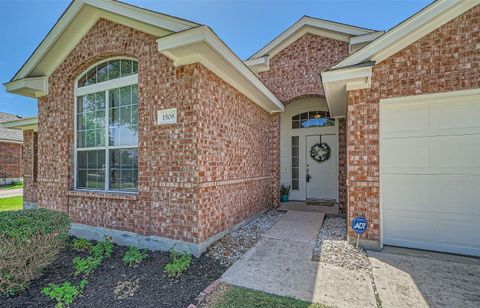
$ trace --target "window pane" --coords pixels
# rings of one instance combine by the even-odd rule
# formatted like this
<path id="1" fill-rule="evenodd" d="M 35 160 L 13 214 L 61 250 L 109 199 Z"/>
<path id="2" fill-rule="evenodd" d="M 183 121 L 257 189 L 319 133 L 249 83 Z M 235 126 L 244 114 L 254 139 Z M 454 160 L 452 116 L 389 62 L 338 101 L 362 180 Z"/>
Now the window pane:
<path id="1" fill-rule="evenodd" d="M 292 136 L 291 138 L 292 150 L 291 160 L 292 164 L 291 163 L 292 169 L 291 168 L 292 175 L 292 183 L 291 181 L 292 190 L 298 190 L 299 188 L 299 136 Z"/>
<path id="2" fill-rule="evenodd" d="M 109 91 L 110 99 L 109 97 L 110 103 L 110 107 L 116 107 L 120 105 L 120 98 L 119 93 L 120 93 L 119 89 L 113 89 Z"/>
<path id="3" fill-rule="evenodd" d="M 138 63 L 135 61 L 133 61 L 133 66 L 132 64 L 133 68 L 133 72 L 134 74 L 138 73 Z"/>
<path id="4" fill-rule="evenodd" d="M 94 83 L 98 82 L 96 80 L 96 67 L 87 72 L 86 79 L 86 85 L 96 84 Z"/>
<path id="5" fill-rule="evenodd" d="M 120 88 L 120 105 L 124 106 L 125 105 L 130 105 L 131 103 L 131 86 L 127 86 L 127 87 Z"/>
<path id="6" fill-rule="evenodd" d="M 114 149 L 110 151 L 110 189 L 115 190 L 137 191 L 138 182 L 138 149 Z"/>
<path id="7" fill-rule="evenodd" d="M 292 180 L 292 190 L 299 190 L 299 180 Z"/>
<path id="8" fill-rule="evenodd" d="M 108 67 L 109 65 L 108 71 L 109 75 L 109 79 L 113 79 L 121 77 L 120 76 L 120 60 L 116 60 L 112 61 L 109 61 Z"/>
<path id="9" fill-rule="evenodd" d="M 86 85 L 86 74 L 85 74 L 79 79 L 78 83 L 78 87 L 82 87 Z"/>
<path id="10" fill-rule="evenodd" d="M 127 76 L 132 74 L 132 61 L 130 60 L 121 60 L 121 76 Z"/>
<path id="11" fill-rule="evenodd" d="M 84 148 L 85 146 L 85 132 L 83 131 L 77 131 L 77 147 L 80 148 Z"/>
<path id="12" fill-rule="evenodd" d="M 105 150 L 93 150 L 91 151 L 77 151 L 77 188 L 98 189 L 104 189 L 105 183 L 105 177 L 104 170 L 105 166 L 104 162 Z"/>
<path id="13" fill-rule="evenodd" d="M 107 68 L 108 61 L 97 66 L 97 81 L 98 83 L 103 82 L 108 80 L 108 66 Z"/>

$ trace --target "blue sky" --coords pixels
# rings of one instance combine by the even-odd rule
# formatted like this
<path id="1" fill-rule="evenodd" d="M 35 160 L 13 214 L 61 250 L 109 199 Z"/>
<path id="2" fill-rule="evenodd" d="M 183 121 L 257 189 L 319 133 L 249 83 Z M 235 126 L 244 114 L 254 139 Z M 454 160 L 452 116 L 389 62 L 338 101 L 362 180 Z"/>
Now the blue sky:
<path id="1" fill-rule="evenodd" d="M 370 1 L 354 0 L 278 1 L 248 0 L 239 1 L 225 0 L 206 1 L 162 0 L 123 1 L 139 6 L 187 19 L 210 26 L 240 58 L 245 59 L 270 41 L 302 16 L 306 15 L 378 30 L 387 30 L 429 4 L 431 0 L 384 0 Z M 10 1 L 0 0 L 0 26 L 3 30 L 0 35 L 0 80 L 2 84 L 9 81 L 45 36 L 71 1 L 55 0 L 46 1 L 42 0 L 31 1 L 22 0 Z M 37 100 L 7 93 L 2 85 L 0 91 L 0 111 L 26 116 L 36 115 L 37 111 Z"/>

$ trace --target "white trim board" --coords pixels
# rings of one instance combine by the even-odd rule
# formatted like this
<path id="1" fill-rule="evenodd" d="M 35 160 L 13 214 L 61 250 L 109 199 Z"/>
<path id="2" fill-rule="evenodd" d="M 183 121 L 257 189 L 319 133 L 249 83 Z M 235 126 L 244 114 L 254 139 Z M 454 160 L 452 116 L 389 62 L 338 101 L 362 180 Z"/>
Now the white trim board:
<path id="1" fill-rule="evenodd" d="M 337 64 L 332 68 L 340 68 L 349 66 L 368 61 L 372 61 L 379 63 L 399 51 L 431 32 L 467 11 L 480 3 L 480 0 L 465 0 L 461 1 L 453 0 L 438 0 L 423 9 L 414 15 L 393 28 L 378 38 Z"/>
<path id="2" fill-rule="evenodd" d="M 249 60 L 268 55 L 273 56 L 272 51 L 281 45 L 283 45 L 285 41 L 290 39 L 290 37 L 303 28 L 308 27 L 313 31 L 312 28 L 316 31 L 321 31 L 323 36 L 329 35 L 333 36 L 337 39 L 344 38 L 341 40 L 348 41 L 351 36 L 358 36 L 376 32 L 376 30 L 369 29 L 348 25 L 307 16 L 304 16 L 274 39 L 264 47 L 247 59 Z"/>
<path id="3" fill-rule="evenodd" d="M 141 31 L 159 36 L 188 29 L 199 26 L 199 24 L 178 18 L 148 10 L 116 1 L 108 0 L 77 0 L 72 2 L 44 39 L 26 62 L 10 81 L 14 81 L 28 77 L 33 73 L 37 76 L 49 76 L 58 65 L 78 42 L 88 31 L 99 18 L 103 18 L 132 27 Z M 63 44 L 59 50 L 59 55 L 55 55 L 54 59 L 49 59 L 50 63 L 40 71 L 36 71 L 36 68 L 47 55 L 53 51 L 53 47 L 59 44 Z M 70 27 L 74 31 L 69 31 Z M 67 34 L 65 38 L 63 34 Z"/>

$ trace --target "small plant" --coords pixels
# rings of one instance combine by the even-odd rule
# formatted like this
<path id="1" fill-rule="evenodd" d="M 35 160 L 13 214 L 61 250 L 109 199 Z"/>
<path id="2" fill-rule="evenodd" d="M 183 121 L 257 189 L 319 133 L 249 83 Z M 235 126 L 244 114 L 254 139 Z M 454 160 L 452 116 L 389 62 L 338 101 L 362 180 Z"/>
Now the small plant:
<path id="1" fill-rule="evenodd" d="M 87 276 L 93 272 L 94 270 L 100 266 L 103 259 L 104 258 L 96 258 L 92 256 L 88 256 L 90 257 L 83 258 L 79 257 L 75 257 L 73 261 L 75 270 L 75 276 L 79 275 L 83 274 L 83 275 Z"/>
<path id="2" fill-rule="evenodd" d="M 57 308 L 62 308 L 66 306 L 71 305 L 76 298 L 82 294 L 84 289 L 87 284 L 87 280 L 81 280 L 78 287 L 74 285 L 69 282 L 65 282 L 61 285 L 54 284 L 50 284 L 46 287 L 42 289 L 41 293 L 50 298 L 53 299 L 57 302 L 55 306 Z"/>
<path id="3" fill-rule="evenodd" d="M 281 185 L 281 187 L 280 191 L 281 195 L 289 195 L 290 189 L 291 188 L 290 185 Z"/>
<path id="4" fill-rule="evenodd" d="M 164 267 L 164 271 L 170 279 L 171 278 L 176 278 L 178 277 L 190 267 L 192 259 L 192 256 L 189 254 L 184 254 L 175 252 L 177 251 L 172 250 L 170 254 L 170 257 L 171 261 Z"/>
<path id="5" fill-rule="evenodd" d="M 80 252 L 90 252 L 92 248 L 93 244 L 88 240 L 84 239 L 75 239 L 73 242 L 72 246 L 75 251 Z"/>
<path id="6" fill-rule="evenodd" d="M 135 247 L 131 246 L 130 246 L 123 258 L 124 263 L 129 266 L 136 266 L 139 264 L 148 257 L 148 253 L 146 251 L 142 251 Z"/>
<path id="7" fill-rule="evenodd" d="M 111 241 L 110 241 L 107 237 L 103 243 L 104 252 L 104 256 L 106 257 L 111 257 L 113 249 Z"/>

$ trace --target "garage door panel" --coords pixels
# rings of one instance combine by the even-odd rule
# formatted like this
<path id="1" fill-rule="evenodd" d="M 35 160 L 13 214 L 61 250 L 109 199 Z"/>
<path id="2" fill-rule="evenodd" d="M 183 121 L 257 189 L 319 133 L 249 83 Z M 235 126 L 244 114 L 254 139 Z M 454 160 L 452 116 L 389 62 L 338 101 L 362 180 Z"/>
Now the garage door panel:
<path id="1" fill-rule="evenodd" d="M 479 204 L 480 200 L 480 176 L 456 175 L 445 175 L 443 176 L 429 176 L 430 204 L 434 205 L 433 210 L 438 213 L 454 215 L 460 213 L 467 215 L 467 218 L 472 219 L 471 216 L 477 216 L 480 223 L 480 208 Z"/>
<path id="2" fill-rule="evenodd" d="M 383 223 L 385 227 L 383 231 L 385 239 L 385 244 L 393 244 L 401 242 L 420 243 L 425 242 L 425 238 L 431 237 L 431 232 L 429 228 L 430 225 L 428 216 L 423 213 L 416 213 L 394 210 L 385 210 Z"/>
<path id="3" fill-rule="evenodd" d="M 399 139 L 390 139 L 382 140 L 381 151 L 380 155 L 381 159 L 381 169 L 387 173 L 396 173 L 403 172 L 406 170 L 414 170 L 418 172 L 428 172 L 429 162 L 429 146 L 421 139 L 406 139 L 403 138 Z"/>
<path id="4" fill-rule="evenodd" d="M 380 103 L 380 193 L 383 243 L 387 244 L 480 256 L 480 91 L 464 91 L 464 92 L 430 95 L 415 98 L 389 99 Z"/>
<path id="5" fill-rule="evenodd" d="M 382 179 L 382 198 L 384 206 L 384 210 L 389 210 L 394 209 L 408 212 L 409 211 L 425 211 L 425 209 L 428 205 L 430 201 L 429 190 L 429 181 L 428 177 L 405 175 L 393 175 L 385 174 Z M 418 205 L 422 203 L 422 207 Z"/>
<path id="6" fill-rule="evenodd" d="M 429 133 L 429 120 L 428 122 L 429 114 L 428 105 L 422 105 L 408 104 L 409 108 L 392 104 L 382 106 L 380 117 L 381 117 L 380 129 L 384 137 L 389 138 L 404 136 L 423 136 Z"/>
<path id="7" fill-rule="evenodd" d="M 431 137 L 422 138 L 423 142 L 428 143 L 429 145 L 431 169 L 437 173 L 457 173 L 480 174 L 480 134 L 476 134 L 472 135 L 448 136 Z"/>
<path id="8" fill-rule="evenodd" d="M 444 245 L 461 247 L 464 246 L 471 246 L 480 250 L 480 239 L 479 241 L 480 228 L 478 224 L 471 222 L 467 215 L 452 215 L 446 219 L 439 216 L 437 220 L 433 221 L 432 227 L 432 231 L 440 244 Z"/>
<path id="9" fill-rule="evenodd" d="M 454 103 L 450 102 L 445 102 L 433 103 L 429 105 L 430 113 L 431 134 L 436 135 L 447 135 L 480 133 L 480 105 L 476 100 L 461 100 Z"/>

